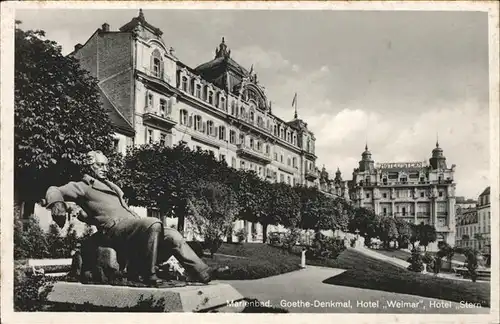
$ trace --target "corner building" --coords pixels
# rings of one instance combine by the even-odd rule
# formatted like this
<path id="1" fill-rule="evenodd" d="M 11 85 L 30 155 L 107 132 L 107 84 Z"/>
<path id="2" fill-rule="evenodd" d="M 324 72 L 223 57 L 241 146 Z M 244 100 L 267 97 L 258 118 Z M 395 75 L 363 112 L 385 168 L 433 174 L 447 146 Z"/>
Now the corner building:
<path id="1" fill-rule="evenodd" d="M 436 229 L 438 236 L 437 241 L 428 245 L 429 250 L 437 250 L 438 242 L 443 241 L 453 246 L 455 242 L 455 186 L 454 178 L 455 164 L 448 168 L 442 149 L 437 142 L 429 162 L 396 162 L 375 164 L 367 145 L 358 166 L 353 172 L 353 179 L 349 186 L 351 198 L 355 206 L 372 209 L 378 215 L 389 216 L 402 219 L 408 222 L 418 224 L 422 223 L 433 225 Z"/>
<path id="2" fill-rule="evenodd" d="M 126 146 L 157 142 L 170 146 L 183 141 L 192 149 L 210 150 L 217 158 L 238 169 L 253 170 L 264 180 L 319 187 L 319 172 L 316 166 L 315 138 L 305 122 L 295 116 L 293 120 L 286 121 L 273 114 L 271 103 L 252 68 L 248 71 L 234 60 L 224 38 L 216 49 L 214 59 L 192 69 L 175 56 L 174 50 L 166 45 L 162 37 L 162 31 L 148 23 L 141 9 L 137 16 L 114 32 L 106 22 L 93 34 L 84 45 L 78 44 L 70 55 L 78 59 L 83 67 L 98 79 L 103 105 L 109 112 L 116 131 L 116 149 L 125 154 Z M 252 237 L 261 237 L 257 224 L 244 224 Z"/>

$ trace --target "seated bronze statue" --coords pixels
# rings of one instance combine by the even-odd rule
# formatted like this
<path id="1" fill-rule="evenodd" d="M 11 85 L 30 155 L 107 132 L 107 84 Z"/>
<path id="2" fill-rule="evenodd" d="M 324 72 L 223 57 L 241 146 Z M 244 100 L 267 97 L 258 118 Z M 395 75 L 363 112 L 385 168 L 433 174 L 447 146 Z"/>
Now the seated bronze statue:
<path id="1" fill-rule="evenodd" d="M 128 207 L 123 196 L 123 192 L 118 186 L 107 179 L 108 165 L 108 159 L 101 151 L 90 151 L 88 155 L 88 169 L 79 182 L 71 182 L 59 187 L 49 187 L 46 193 L 46 207 L 51 210 L 53 220 L 59 227 L 63 227 L 68 217 L 68 208 L 65 201 L 75 202 L 84 211 L 79 214 L 78 219 L 97 228 L 98 232 L 81 245 L 80 249 L 74 256 L 72 273 L 82 282 L 93 281 L 110 282 L 126 270 L 127 280 L 138 282 L 150 286 L 158 286 L 164 282 L 157 276 L 157 265 L 165 261 L 172 254 L 185 269 L 191 281 L 203 283 L 209 283 L 218 272 L 206 265 L 187 243 L 183 237 L 177 230 L 170 228 L 164 228 L 160 220 L 152 217 L 141 217 Z M 105 264 L 104 259 L 111 260 L 117 260 L 115 265 L 111 264 Z"/>

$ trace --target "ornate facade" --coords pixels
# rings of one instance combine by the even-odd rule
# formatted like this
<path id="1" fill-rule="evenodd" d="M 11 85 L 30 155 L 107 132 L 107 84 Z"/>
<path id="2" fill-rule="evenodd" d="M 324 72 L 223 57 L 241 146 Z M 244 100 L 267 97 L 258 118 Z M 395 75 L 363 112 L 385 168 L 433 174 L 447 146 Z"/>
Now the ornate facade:
<path id="1" fill-rule="evenodd" d="M 428 246 L 431 250 L 436 248 L 439 241 L 444 241 L 451 245 L 455 245 L 455 185 L 454 178 L 455 164 L 448 168 L 442 148 L 436 142 L 436 147 L 432 152 L 432 157 L 426 162 L 380 163 L 376 165 L 366 145 L 358 168 L 354 169 L 353 178 L 350 184 L 350 190 L 351 198 L 356 206 L 373 209 L 376 214 L 396 217 L 417 224 L 423 223 L 435 226 L 438 236 L 437 242 Z"/>
<path id="2" fill-rule="evenodd" d="M 292 120 L 287 121 L 273 114 L 271 103 L 253 68 L 246 70 L 234 60 L 224 38 L 216 49 L 214 59 L 192 69 L 175 56 L 175 51 L 164 42 L 161 31 L 147 22 L 141 9 L 139 15 L 116 31 L 111 31 L 109 24 L 103 24 L 84 45 L 78 44 L 71 55 L 80 60 L 82 66 L 98 79 L 104 106 L 109 110 L 116 132 L 116 148 L 125 154 L 126 146 L 157 142 L 170 146 L 183 141 L 191 148 L 211 151 L 215 157 L 226 162 L 229 166 L 240 169 L 254 170 L 262 179 L 294 185 L 319 186 L 319 172 L 316 166 L 315 136 L 308 128 L 306 123 L 295 115 Z"/>
<path id="3" fill-rule="evenodd" d="M 490 187 L 487 187 L 478 198 L 477 204 L 463 208 L 457 214 L 456 230 L 457 234 L 456 241 L 456 246 L 466 247 L 470 247 L 477 249 L 486 254 L 490 254 L 491 244 L 491 221 L 490 198 Z"/>

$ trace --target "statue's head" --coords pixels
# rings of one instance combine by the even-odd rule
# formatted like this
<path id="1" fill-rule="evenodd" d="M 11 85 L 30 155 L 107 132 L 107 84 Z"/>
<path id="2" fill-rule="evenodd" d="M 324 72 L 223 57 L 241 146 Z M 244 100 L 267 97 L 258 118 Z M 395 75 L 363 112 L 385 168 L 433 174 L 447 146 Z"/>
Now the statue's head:
<path id="1" fill-rule="evenodd" d="M 104 180 L 107 178 L 108 168 L 108 158 L 100 151 L 91 151 L 87 153 L 87 164 L 90 169 L 91 175 L 100 180 Z"/>

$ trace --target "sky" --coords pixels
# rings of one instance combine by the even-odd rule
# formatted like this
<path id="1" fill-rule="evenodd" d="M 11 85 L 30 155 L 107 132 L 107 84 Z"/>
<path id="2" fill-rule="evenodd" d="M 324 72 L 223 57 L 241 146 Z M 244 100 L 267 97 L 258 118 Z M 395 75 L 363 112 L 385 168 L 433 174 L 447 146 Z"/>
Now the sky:
<path id="1" fill-rule="evenodd" d="M 144 14 L 147 21 L 162 30 L 164 42 L 175 49 L 175 56 L 193 68 L 212 59 L 223 36 L 231 52 L 231 57 L 248 70 L 251 64 L 273 105 L 273 113 L 285 120 L 292 120 L 294 112 L 292 102 L 294 94 L 298 93 L 298 114 L 316 136 L 317 167 L 325 166 L 332 178 L 338 166 L 345 180 L 350 180 L 367 143 L 375 162 L 428 161 L 438 138 L 449 165 L 456 164 L 457 195 L 475 199 L 490 184 L 489 147 L 488 24 L 487 13 L 475 12 L 414 11 L 246 10 L 161 10 L 145 9 Z M 22 29 L 43 29 L 46 37 L 59 43 L 66 54 L 72 51 L 75 44 L 84 42 L 106 21 L 112 30 L 116 30 L 139 14 L 137 9 L 104 10 L 53 9 L 49 10 L 17 10 L 15 19 L 22 20 Z"/>

